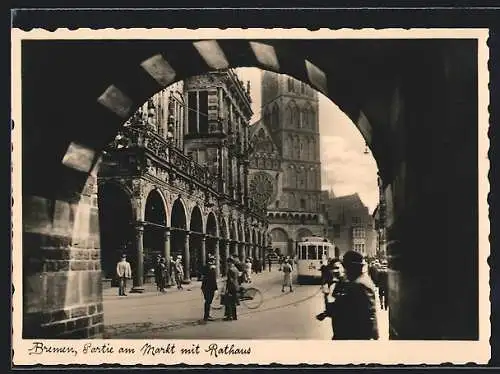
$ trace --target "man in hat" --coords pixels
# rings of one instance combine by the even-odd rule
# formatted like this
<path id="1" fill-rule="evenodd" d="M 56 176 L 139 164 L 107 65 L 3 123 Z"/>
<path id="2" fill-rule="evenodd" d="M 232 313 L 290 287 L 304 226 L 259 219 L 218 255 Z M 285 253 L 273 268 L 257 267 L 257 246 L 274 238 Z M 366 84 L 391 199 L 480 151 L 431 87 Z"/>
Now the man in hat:
<path id="1" fill-rule="evenodd" d="M 128 262 L 126 258 L 126 254 L 121 255 L 121 261 L 118 262 L 116 268 L 116 273 L 119 280 L 119 296 L 128 296 L 125 292 L 127 279 L 130 279 L 132 275 L 130 263 Z"/>
<path id="2" fill-rule="evenodd" d="M 341 292 L 334 295 L 335 299 L 333 303 L 329 305 L 328 316 L 332 317 L 335 321 L 335 329 L 333 339 L 340 340 L 370 340 L 379 338 L 376 313 L 375 290 L 375 286 L 367 273 L 363 271 L 365 264 L 364 258 L 360 253 L 353 251 L 349 251 L 344 254 L 342 262 L 347 280 Z"/>
<path id="3" fill-rule="evenodd" d="M 212 321 L 213 319 L 210 315 L 210 309 L 215 293 L 218 289 L 217 285 L 216 268 L 216 261 L 215 257 L 209 255 L 208 261 L 203 274 L 201 289 L 204 297 L 204 321 Z"/>
<path id="4" fill-rule="evenodd" d="M 176 260 L 175 263 L 175 279 L 177 286 L 179 290 L 183 289 L 182 284 L 183 279 L 184 275 L 184 271 L 182 261 L 182 256 L 178 255 Z"/>
<path id="5" fill-rule="evenodd" d="M 237 312 L 236 308 L 237 306 L 240 289 L 239 279 L 239 272 L 235 264 L 235 261 L 233 257 L 228 257 L 227 262 L 228 267 L 227 274 L 225 294 L 225 315 L 224 320 L 229 321 L 233 320 L 237 320 Z"/>

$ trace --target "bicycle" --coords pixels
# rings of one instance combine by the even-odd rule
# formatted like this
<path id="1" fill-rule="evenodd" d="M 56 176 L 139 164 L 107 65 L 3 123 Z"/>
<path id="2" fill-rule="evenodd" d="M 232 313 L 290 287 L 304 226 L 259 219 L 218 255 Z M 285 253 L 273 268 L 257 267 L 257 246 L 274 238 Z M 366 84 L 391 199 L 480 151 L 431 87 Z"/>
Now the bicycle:
<path id="1" fill-rule="evenodd" d="M 263 297 L 262 292 L 258 289 L 254 287 L 249 287 L 243 288 L 243 286 L 238 294 L 238 298 L 241 303 L 242 304 L 249 309 L 256 309 L 260 307 L 263 302 Z M 223 293 L 217 291 L 211 306 L 215 310 L 220 310 L 225 306 L 223 302 Z"/>

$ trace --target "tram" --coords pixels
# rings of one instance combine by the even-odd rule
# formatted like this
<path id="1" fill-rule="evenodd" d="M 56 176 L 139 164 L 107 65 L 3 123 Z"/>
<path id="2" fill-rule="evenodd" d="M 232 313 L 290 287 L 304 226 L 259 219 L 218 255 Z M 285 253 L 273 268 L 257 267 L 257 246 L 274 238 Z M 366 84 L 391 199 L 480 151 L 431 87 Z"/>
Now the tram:
<path id="1" fill-rule="evenodd" d="M 319 236 L 314 236 L 312 237 L 305 237 L 298 243 L 296 249 L 297 271 L 298 281 L 300 285 L 308 281 L 321 281 L 321 273 L 320 269 L 322 265 L 327 263 L 328 258 L 335 258 L 335 245 L 327 239 Z"/>

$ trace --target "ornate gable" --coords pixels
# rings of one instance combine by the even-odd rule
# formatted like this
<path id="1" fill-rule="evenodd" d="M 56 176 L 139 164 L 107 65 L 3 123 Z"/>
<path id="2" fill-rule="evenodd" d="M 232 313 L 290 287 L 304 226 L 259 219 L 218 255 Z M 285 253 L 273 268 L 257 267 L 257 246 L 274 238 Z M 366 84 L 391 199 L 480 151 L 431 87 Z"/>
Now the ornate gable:
<path id="1" fill-rule="evenodd" d="M 278 148 L 273 140 L 267 127 L 262 121 L 258 121 L 250 127 L 249 138 L 251 150 L 249 159 L 250 161 L 250 168 L 254 169 L 279 170 L 281 167 L 281 157 Z"/>

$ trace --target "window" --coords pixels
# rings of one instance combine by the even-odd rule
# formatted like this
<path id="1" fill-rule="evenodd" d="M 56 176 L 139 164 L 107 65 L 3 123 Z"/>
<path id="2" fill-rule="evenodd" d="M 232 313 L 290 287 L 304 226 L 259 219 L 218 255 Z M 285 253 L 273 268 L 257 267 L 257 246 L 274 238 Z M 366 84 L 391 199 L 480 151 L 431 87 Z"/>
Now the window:
<path id="1" fill-rule="evenodd" d="M 305 92 L 305 85 L 302 81 L 301 83 L 301 93 L 304 94 Z"/>
<path id="2" fill-rule="evenodd" d="M 188 132 L 192 134 L 197 133 L 208 133 L 208 91 L 192 91 L 188 93 L 188 111 L 187 115 L 188 119 Z"/>
<path id="3" fill-rule="evenodd" d="M 197 100 L 197 92 L 188 92 L 188 107 L 189 109 L 187 114 L 188 120 L 188 132 L 191 133 L 196 133 L 197 131 L 197 123 L 198 119 L 197 114 L 197 109 L 198 105 Z"/>
<path id="4" fill-rule="evenodd" d="M 354 227 L 353 230 L 353 238 L 364 238 L 366 237 L 366 233 L 364 228 L 362 227 Z"/>
<path id="5" fill-rule="evenodd" d="M 317 260 L 318 258 L 317 247 L 314 245 L 309 245 L 307 248 L 307 259 L 312 260 Z"/>
<path id="6" fill-rule="evenodd" d="M 355 224 L 360 224 L 361 222 L 361 218 L 359 217 L 352 217 L 352 223 Z"/>
<path id="7" fill-rule="evenodd" d="M 272 110 L 272 121 L 271 119 L 272 127 L 274 128 L 278 128 L 280 119 L 279 118 L 279 110 L 277 105 L 275 104 Z"/>
<path id="8" fill-rule="evenodd" d="M 299 253 L 300 259 L 307 259 L 307 247 L 305 246 L 300 246 L 300 255 Z"/>
<path id="9" fill-rule="evenodd" d="M 292 77 L 288 77 L 288 90 L 289 92 L 293 92 L 294 90 L 294 81 Z"/>
<path id="10" fill-rule="evenodd" d="M 305 188 L 305 172 L 302 170 L 298 170 L 297 173 L 297 188 L 299 188 L 301 189 Z"/>
<path id="11" fill-rule="evenodd" d="M 340 238 L 341 234 L 340 236 L 341 232 L 340 225 L 336 224 L 334 224 L 333 227 L 334 237 L 336 238 Z"/>
<path id="12" fill-rule="evenodd" d="M 301 209 L 305 209 L 306 205 L 306 202 L 304 198 L 301 198 L 300 201 L 300 207 Z"/>
<path id="13" fill-rule="evenodd" d="M 364 254 L 365 252 L 365 244 L 363 243 L 357 243 L 359 244 L 354 244 L 354 250 L 357 252 Z"/>
<path id="14" fill-rule="evenodd" d="M 199 133 L 203 133 L 204 134 L 208 133 L 208 92 L 206 91 L 200 91 L 199 94 L 199 100 L 198 113 L 196 113 L 199 117 Z"/>

